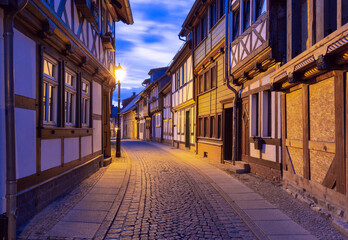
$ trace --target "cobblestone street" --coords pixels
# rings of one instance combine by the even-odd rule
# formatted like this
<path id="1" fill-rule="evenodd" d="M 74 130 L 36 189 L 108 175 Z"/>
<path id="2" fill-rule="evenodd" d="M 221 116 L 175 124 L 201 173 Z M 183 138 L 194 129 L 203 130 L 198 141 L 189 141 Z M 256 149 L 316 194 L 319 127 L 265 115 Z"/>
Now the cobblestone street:
<path id="1" fill-rule="evenodd" d="M 122 141 L 122 157 L 114 159 L 111 165 L 98 171 L 65 196 L 54 202 L 19 229 L 19 239 L 95 240 L 108 239 L 266 239 L 282 240 L 342 239 L 348 239 L 334 228 L 328 219 L 315 212 L 283 190 L 281 186 L 249 174 L 232 176 L 228 171 L 228 167 L 198 156 L 193 153 L 164 145 L 139 141 Z"/>
<path id="2" fill-rule="evenodd" d="M 119 238 L 164 239 L 174 238 L 179 239 L 191 237 L 197 238 L 214 239 L 256 239 L 236 213 L 233 212 L 226 202 L 204 178 L 194 171 L 181 163 L 174 157 L 148 143 L 140 142 L 128 142 L 123 145 L 132 160 L 132 170 L 128 189 L 120 209 L 107 235 L 107 239 Z"/>

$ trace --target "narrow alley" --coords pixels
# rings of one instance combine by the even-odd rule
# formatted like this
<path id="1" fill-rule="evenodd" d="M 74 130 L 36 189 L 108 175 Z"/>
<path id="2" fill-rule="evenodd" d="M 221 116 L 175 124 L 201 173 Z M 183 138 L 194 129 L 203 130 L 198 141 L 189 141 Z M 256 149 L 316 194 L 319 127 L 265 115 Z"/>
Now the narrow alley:
<path id="1" fill-rule="evenodd" d="M 112 164 L 91 176 L 71 192 L 46 208 L 21 229 L 19 235 L 19 239 L 278 239 L 345 239 L 345 237 L 332 227 L 329 220 L 310 210 L 308 206 L 294 199 L 288 193 L 288 202 L 297 212 L 296 217 L 303 218 L 303 222 L 289 218 L 290 212 L 284 213 L 278 209 L 283 206 L 276 206 L 270 203 L 256 191 L 246 185 L 232 175 L 221 170 L 227 166 L 209 163 L 207 159 L 199 157 L 190 152 L 158 144 L 139 141 L 123 141 L 122 158 L 113 160 Z M 279 195 L 279 202 L 284 201 L 285 191 L 278 187 L 278 193 L 272 189 L 273 197 Z M 257 177 L 247 174 L 245 179 Z M 275 185 L 269 182 L 265 184 Z"/>

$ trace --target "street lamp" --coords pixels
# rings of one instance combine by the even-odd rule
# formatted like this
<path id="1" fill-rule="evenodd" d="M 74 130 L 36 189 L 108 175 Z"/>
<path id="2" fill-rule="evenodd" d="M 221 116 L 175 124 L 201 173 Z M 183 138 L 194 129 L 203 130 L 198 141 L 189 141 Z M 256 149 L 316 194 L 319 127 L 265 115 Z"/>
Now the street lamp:
<path id="1" fill-rule="evenodd" d="M 120 94 L 121 82 L 125 76 L 126 72 L 120 65 L 120 62 L 117 67 L 115 69 L 115 77 L 117 81 L 118 89 L 118 112 L 117 117 L 118 121 L 117 126 L 117 130 L 116 135 L 117 133 L 116 140 L 116 157 L 121 157 L 121 144 L 120 140 L 121 136 L 120 132 Z"/>

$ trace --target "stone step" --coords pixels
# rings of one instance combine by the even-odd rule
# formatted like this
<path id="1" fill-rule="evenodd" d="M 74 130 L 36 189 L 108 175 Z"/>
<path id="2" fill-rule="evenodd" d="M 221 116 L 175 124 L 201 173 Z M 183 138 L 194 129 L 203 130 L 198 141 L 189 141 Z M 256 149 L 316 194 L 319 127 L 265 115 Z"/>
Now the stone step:
<path id="1" fill-rule="evenodd" d="M 250 171 L 250 167 L 248 163 L 240 161 L 236 161 L 234 166 L 231 161 L 224 160 L 224 163 L 228 166 L 230 171 L 237 174 L 249 173 Z"/>

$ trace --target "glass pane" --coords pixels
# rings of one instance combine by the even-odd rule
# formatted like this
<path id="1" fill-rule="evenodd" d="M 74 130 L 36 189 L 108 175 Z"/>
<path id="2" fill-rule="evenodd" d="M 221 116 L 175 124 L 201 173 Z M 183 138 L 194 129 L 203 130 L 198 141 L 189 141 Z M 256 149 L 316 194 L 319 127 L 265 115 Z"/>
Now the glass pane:
<path id="1" fill-rule="evenodd" d="M 69 102 L 68 96 L 69 96 L 68 92 L 65 92 L 65 109 L 64 107 L 65 111 L 65 122 L 67 122 L 68 116 L 67 117 L 68 112 L 68 108 L 67 110 L 68 106 L 68 100 Z"/>
<path id="2" fill-rule="evenodd" d="M 211 70 L 212 86 L 210 87 L 215 88 L 217 85 L 216 66 L 214 66 Z"/>
<path id="3" fill-rule="evenodd" d="M 232 40 L 236 39 L 239 35 L 239 15 L 240 17 L 239 11 L 239 7 L 237 10 L 233 12 L 233 31 Z"/>
<path id="4" fill-rule="evenodd" d="M 49 117 L 49 121 L 54 121 L 54 113 L 53 104 L 54 98 L 53 100 L 54 94 L 54 88 L 51 84 L 49 87 L 49 109 L 48 113 Z"/>
<path id="5" fill-rule="evenodd" d="M 72 94 L 70 94 L 69 109 L 69 122 L 72 123 L 73 121 L 73 104 L 72 106 L 73 100 L 72 102 L 74 95 Z"/>
<path id="6" fill-rule="evenodd" d="M 266 12 L 266 0 L 256 0 L 256 13 L 255 20 Z"/>
<path id="7" fill-rule="evenodd" d="M 54 77 L 53 74 L 53 64 L 49 62 L 46 60 L 44 60 L 44 64 L 43 64 L 44 66 L 43 73 L 49 76 Z"/>
<path id="8" fill-rule="evenodd" d="M 244 1 L 243 14 L 243 31 L 245 31 L 250 25 L 250 0 L 246 0 Z"/>
<path id="9" fill-rule="evenodd" d="M 43 120 L 46 121 L 47 121 L 46 114 L 46 97 L 47 85 L 45 82 L 43 85 Z"/>

